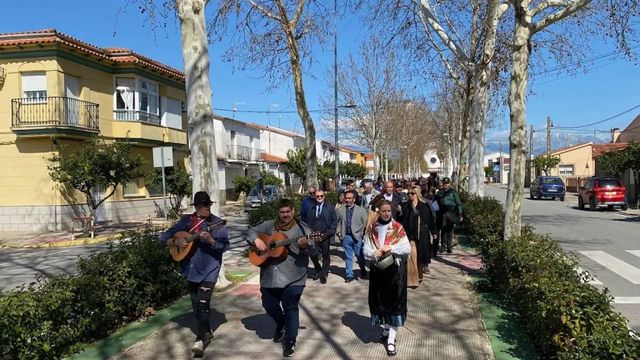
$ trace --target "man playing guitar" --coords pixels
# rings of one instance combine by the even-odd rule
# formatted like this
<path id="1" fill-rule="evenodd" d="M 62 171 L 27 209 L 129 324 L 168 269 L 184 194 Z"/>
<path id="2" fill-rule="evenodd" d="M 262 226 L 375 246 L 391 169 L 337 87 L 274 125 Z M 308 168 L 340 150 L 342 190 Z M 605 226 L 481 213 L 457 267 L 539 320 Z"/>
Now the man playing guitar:
<path id="1" fill-rule="evenodd" d="M 294 203 L 289 199 L 280 199 L 277 205 L 278 217 L 274 220 L 268 220 L 248 230 L 246 239 L 248 243 L 261 251 L 267 251 L 267 244 L 257 236 L 261 234 L 271 235 L 277 232 L 284 232 L 289 239 L 298 239 L 289 246 L 288 257 L 268 263 L 261 267 L 260 280 L 263 307 L 267 313 L 276 322 L 276 328 L 273 339 L 274 342 L 283 342 L 283 357 L 289 357 L 293 355 L 299 326 L 299 302 L 306 283 L 306 274 L 309 261 L 309 254 L 308 249 L 311 244 L 306 236 L 312 232 L 305 224 L 298 221 L 294 215 Z"/>
<path id="2" fill-rule="evenodd" d="M 193 310 L 197 323 L 197 337 L 192 349 L 195 356 L 201 356 L 204 350 L 205 344 L 211 341 L 213 334 L 210 328 L 210 303 L 212 294 L 222 263 L 222 255 L 229 247 L 228 230 L 225 225 L 209 229 L 208 224 L 218 224 L 223 220 L 211 213 L 212 202 L 207 192 L 201 191 L 195 193 L 193 204 L 196 211 L 192 214 L 183 216 L 178 223 L 163 233 L 160 237 L 160 241 L 167 246 L 187 247 L 185 240 L 173 238 L 178 231 L 187 231 L 191 233 L 199 233 L 198 240 L 193 244 L 196 248 L 192 256 L 180 262 L 181 271 L 188 281 L 189 285 L 189 291 Z"/>

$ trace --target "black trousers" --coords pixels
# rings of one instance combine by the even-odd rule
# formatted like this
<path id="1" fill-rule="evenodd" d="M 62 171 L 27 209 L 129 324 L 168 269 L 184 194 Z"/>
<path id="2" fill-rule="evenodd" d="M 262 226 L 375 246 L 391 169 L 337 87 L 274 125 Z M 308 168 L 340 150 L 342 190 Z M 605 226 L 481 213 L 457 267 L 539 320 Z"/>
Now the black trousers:
<path id="1" fill-rule="evenodd" d="M 210 310 L 210 304 L 215 282 L 203 282 L 199 283 L 189 282 L 189 292 L 193 309 L 197 324 L 196 340 L 206 340 L 206 333 L 210 331 L 210 323 L 211 319 Z"/>
<path id="2" fill-rule="evenodd" d="M 312 261 L 314 265 L 315 270 L 320 274 L 320 277 L 327 278 L 329 273 L 330 263 L 330 247 L 329 245 L 330 239 L 325 239 L 318 244 L 319 248 L 319 251 L 322 255 L 322 266 L 320 263 L 318 258 L 318 254 L 314 254 L 310 256 Z"/>
<path id="3" fill-rule="evenodd" d="M 436 214 L 436 227 L 438 236 L 437 237 L 433 239 L 433 242 L 431 248 L 431 254 L 432 258 L 436 258 L 439 250 L 440 249 L 441 235 L 442 221 L 442 214 L 439 210 Z"/>
<path id="4" fill-rule="evenodd" d="M 455 223 L 455 219 L 456 217 L 454 211 L 448 211 L 443 214 L 443 218 L 442 225 L 440 233 L 441 233 L 441 247 L 447 250 L 447 251 L 451 250 L 452 244 L 453 234 Z"/>
<path id="5" fill-rule="evenodd" d="M 262 305 L 266 312 L 275 322 L 277 327 L 284 330 L 284 343 L 295 345 L 299 327 L 299 304 L 302 293 L 305 287 L 301 285 L 291 285 L 284 288 L 261 288 L 262 300 Z"/>

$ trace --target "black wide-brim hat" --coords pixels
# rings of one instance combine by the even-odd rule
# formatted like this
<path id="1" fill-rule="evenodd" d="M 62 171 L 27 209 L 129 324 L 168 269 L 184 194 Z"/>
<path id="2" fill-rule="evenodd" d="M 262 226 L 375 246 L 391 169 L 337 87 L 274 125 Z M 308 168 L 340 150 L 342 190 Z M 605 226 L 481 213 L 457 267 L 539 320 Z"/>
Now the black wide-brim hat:
<path id="1" fill-rule="evenodd" d="M 208 193 L 205 191 L 199 191 L 194 194 L 194 196 L 193 203 L 190 205 L 204 205 L 209 206 L 213 204 Z"/>

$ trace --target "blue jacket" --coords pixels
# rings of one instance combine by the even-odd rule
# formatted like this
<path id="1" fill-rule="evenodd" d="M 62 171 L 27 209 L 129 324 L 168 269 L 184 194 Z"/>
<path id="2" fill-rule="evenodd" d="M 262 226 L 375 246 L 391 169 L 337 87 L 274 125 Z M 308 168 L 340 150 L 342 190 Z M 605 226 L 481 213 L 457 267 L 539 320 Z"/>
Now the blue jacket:
<path id="1" fill-rule="evenodd" d="M 317 231 L 323 233 L 323 239 L 331 239 L 335 235 L 338 222 L 338 217 L 334 205 L 324 202 L 323 201 L 320 217 L 316 217 L 317 204 L 314 204 L 308 211 L 305 218 L 302 219 L 313 231 Z"/>
<path id="2" fill-rule="evenodd" d="M 204 282 L 216 282 L 218 277 L 222 262 L 222 256 L 224 251 L 228 250 L 229 246 L 229 238 L 228 229 L 225 225 L 216 229 L 209 231 L 216 242 L 215 247 L 203 241 L 196 240 L 195 246 L 197 246 L 196 251 L 191 258 L 183 260 L 180 264 L 182 274 L 186 277 L 188 281 L 197 283 Z M 179 231 L 186 231 L 190 230 L 191 215 L 184 215 L 180 221 L 163 233 L 160 237 L 160 241 L 164 245 Z M 218 216 L 211 215 L 206 222 L 215 223 L 221 220 Z"/>
<path id="3" fill-rule="evenodd" d="M 302 204 L 301 202 L 300 218 L 304 222 L 307 218 L 309 210 L 314 206 L 316 202 L 314 198 L 308 195 L 303 198 Z"/>

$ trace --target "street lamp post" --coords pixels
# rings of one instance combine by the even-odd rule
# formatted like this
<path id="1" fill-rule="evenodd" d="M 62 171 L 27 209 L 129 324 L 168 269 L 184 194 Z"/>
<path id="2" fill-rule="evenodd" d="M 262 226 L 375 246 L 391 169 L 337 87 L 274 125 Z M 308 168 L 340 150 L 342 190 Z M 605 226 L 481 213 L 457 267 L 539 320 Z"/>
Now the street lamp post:
<path id="1" fill-rule="evenodd" d="M 337 43 L 338 39 L 337 34 L 337 0 L 334 0 L 334 124 L 335 146 L 335 182 L 334 184 L 337 190 L 338 186 L 339 176 L 339 146 L 338 123 L 338 108 L 354 108 L 358 105 L 353 104 L 349 104 L 338 106 L 338 98 L 337 79 L 338 75 L 337 54 Z"/>

